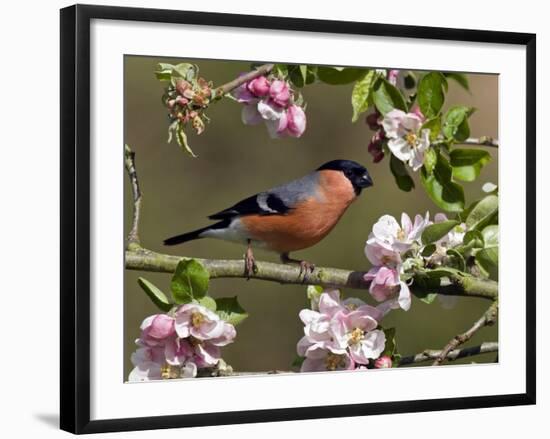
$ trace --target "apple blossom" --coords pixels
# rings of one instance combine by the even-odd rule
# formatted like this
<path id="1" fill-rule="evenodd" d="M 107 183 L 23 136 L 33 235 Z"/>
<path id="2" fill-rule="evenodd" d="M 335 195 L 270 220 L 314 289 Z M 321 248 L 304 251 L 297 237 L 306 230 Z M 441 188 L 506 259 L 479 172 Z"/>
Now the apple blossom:
<path id="1" fill-rule="evenodd" d="M 386 355 L 383 355 L 375 360 L 374 363 L 374 367 L 378 369 L 383 368 L 391 368 L 392 366 L 392 358 Z"/>
<path id="2" fill-rule="evenodd" d="M 284 81 L 280 80 L 276 80 L 272 82 L 269 91 L 269 95 L 272 101 L 277 105 L 281 107 L 286 107 L 289 101 L 290 97 L 290 90 L 288 84 Z"/>
<path id="3" fill-rule="evenodd" d="M 400 160 L 407 163 L 416 172 L 423 164 L 425 151 L 430 147 L 429 129 L 421 129 L 422 124 L 422 120 L 416 113 L 405 113 L 403 110 L 393 109 L 385 115 L 382 124 L 388 139 L 388 146 L 392 153 Z"/>
<path id="4" fill-rule="evenodd" d="M 393 267 L 379 266 L 375 266 L 364 275 L 364 279 L 371 282 L 369 291 L 373 298 L 379 302 L 386 302 L 386 306 L 382 308 L 386 311 L 390 309 L 400 308 L 406 311 L 410 309 L 411 303 L 411 293 L 407 283 L 400 280 L 400 273 L 398 269 Z"/>
<path id="5" fill-rule="evenodd" d="M 287 110 L 287 125 L 286 129 L 289 135 L 293 137 L 300 137 L 304 132 L 306 128 L 306 118 L 305 113 L 301 107 L 296 105 L 290 105 Z"/>
<path id="6" fill-rule="evenodd" d="M 265 76 L 260 76 L 250 81 L 246 85 L 247 89 L 254 95 L 258 97 L 262 97 L 268 94 L 270 90 L 270 84 L 268 80 Z"/>

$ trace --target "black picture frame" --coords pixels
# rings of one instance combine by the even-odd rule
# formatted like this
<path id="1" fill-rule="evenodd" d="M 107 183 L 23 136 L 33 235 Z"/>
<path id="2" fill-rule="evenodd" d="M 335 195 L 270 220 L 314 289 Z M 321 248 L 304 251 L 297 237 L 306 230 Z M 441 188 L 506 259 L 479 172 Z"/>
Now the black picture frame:
<path id="1" fill-rule="evenodd" d="M 61 64 L 61 111 L 60 116 L 61 148 L 61 277 L 60 425 L 63 430 L 79 434 L 88 433 L 245 423 L 338 417 L 536 404 L 536 334 L 535 295 L 536 247 L 535 224 L 536 174 L 536 38 L 536 34 L 472 30 L 290 18 L 103 6 L 75 5 L 61 10 L 60 32 Z M 512 44 L 526 46 L 526 118 L 527 172 L 526 215 L 527 221 L 526 276 L 526 392 L 516 394 L 345 405 L 194 414 L 118 419 L 90 420 L 90 134 L 90 23 L 92 19 L 118 20 L 284 30 L 454 41 Z"/>

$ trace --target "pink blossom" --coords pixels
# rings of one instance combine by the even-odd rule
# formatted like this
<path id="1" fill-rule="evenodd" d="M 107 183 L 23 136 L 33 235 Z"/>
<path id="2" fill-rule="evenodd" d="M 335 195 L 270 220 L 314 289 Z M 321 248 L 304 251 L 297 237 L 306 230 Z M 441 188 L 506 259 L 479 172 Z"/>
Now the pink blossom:
<path id="1" fill-rule="evenodd" d="M 362 364 L 368 364 L 369 360 L 377 358 L 383 351 L 385 347 L 385 335 L 383 331 L 376 329 L 378 325 L 378 319 L 382 317 L 380 311 L 375 308 L 368 305 L 365 305 L 346 315 L 343 321 L 351 358 L 355 363 Z"/>
<path id="2" fill-rule="evenodd" d="M 420 110 L 419 106 L 415 104 L 412 108 L 410 112 L 413 114 L 414 114 L 423 122 L 425 121 L 425 117 L 421 110 Z"/>
<path id="3" fill-rule="evenodd" d="M 247 83 L 247 88 L 251 93 L 257 97 L 264 97 L 269 93 L 270 89 L 270 84 L 268 80 L 265 76 L 260 76 Z"/>
<path id="4" fill-rule="evenodd" d="M 264 120 L 269 134 L 271 138 L 278 138 L 284 136 L 288 121 L 286 110 L 279 107 L 270 101 L 262 100 L 258 102 L 257 109 L 259 113 Z"/>
<path id="5" fill-rule="evenodd" d="M 363 277 L 367 281 L 371 281 L 369 291 L 373 298 L 379 302 L 386 302 L 387 306 L 381 308 L 389 311 L 389 309 L 401 308 L 406 311 L 410 309 L 411 301 L 411 295 L 410 290 L 407 284 L 400 280 L 400 275 L 397 268 L 391 268 L 384 266 L 375 266 Z"/>
<path id="6" fill-rule="evenodd" d="M 314 357 L 306 357 L 301 367 L 301 372 L 335 371 L 338 370 L 351 370 L 355 368 L 355 364 L 348 353 L 336 354 L 326 349 L 319 349 L 318 355 Z"/>
<path id="7" fill-rule="evenodd" d="M 399 70 L 389 70 L 387 76 L 388 82 L 395 86 L 397 83 L 398 78 L 399 74 Z"/>
<path id="8" fill-rule="evenodd" d="M 191 336 L 198 340 L 206 340 L 218 338 L 223 336 L 225 329 L 225 322 L 221 320 L 217 314 L 198 304 L 194 303 L 189 303 L 179 307 L 175 313 L 175 328 L 177 333 L 180 338 L 185 338 Z"/>
<path id="9" fill-rule="evenodd" d="M 141 338 L 142 343 L 148 346 L 165 346 L 166 340 L 175 335 L 175 323 L 173 318 L 165 314 L 157 314 L 148 317 L 143 321 L 140 328 L 142 329 Z"/>
<path id="10" fill-rule="evenodd" d="M 388 139 L 388 146 L 392 153 L 400 160 L 406 163 L 415 171 L 421 168 L 424 161 L 425 151 L 430 147 L 429 129 L 421 129 L 423 120 L 417 114 L 411 113 L 406 113 L 401 110 L 393 109 L 385 115 L 382 124 Z"/>
<path id="11" fill-rule="evenodd" d="M 133 382 L 138 381 L 146 381 L 170 378 L 184 378 L 195 377 L 197 372 L 196 364 L 191 361 L 183 362 L 177 365 L 172 365 L 166 362 L 164 356 L 164 349 L 156 347 L 143 347 L 138 349 L 132 355 L 131 360 L 135 367 L 129 374 L 129 381 Z"/>
<path id="12" fill-rule="evenodd" d="M 304 132 L 306 128 L 306 117 L 305 113 L 301 107 L 296 105 L 290 105 L 287 110 L 287 116 L 288 122 L 286 127 L 289 134 L 294 137 L 300 137 Z"/>
<path id="13" fill-rule="evenodd" d="M 290 92 L 288 84 L 284 81 L 280 80 L 275 80 L 271 85 L 269 90 L 269 94 L 273 102 L 277 105 L 281 107 L 286 107 L 287 104 L 290 98 Z"/>
<path id="14" fill-rule="evenodd" d="M 374 363 L 374 367 L 378 369 L 383 368 L 391 368 L 392 366 L 392 360 L 390 356 L 385 355 L 376 359 Z"/>
<path id="15" fill-rule="evenodd" d="M 246 104 L 256 100 L 256 96 L 249 90 L 246 83 L 239 86 L 232 91 L 231 94 L 239 103 L 244 103 Z M 239 76 L 245 75 L 247 73 L 241 73 Z"/>

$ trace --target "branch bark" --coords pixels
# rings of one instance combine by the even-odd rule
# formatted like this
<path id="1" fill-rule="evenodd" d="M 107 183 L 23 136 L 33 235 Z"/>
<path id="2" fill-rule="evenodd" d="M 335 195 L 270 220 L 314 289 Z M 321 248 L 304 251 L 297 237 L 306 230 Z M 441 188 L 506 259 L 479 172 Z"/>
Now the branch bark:
<path id="1" fill-rule="evenodd" d="M 459 349 L 454 349 L 447 353 L 446 358 L 448 360 L 455 360 L 487 353 L 498 352 L 498 342 L 486 342 L 477 346 Z M 398 366 L 404 366 L 412 364 L 425 362 L 438 359 L 443 354 L 442 350 L 426 350 L 418 354 L 404 357 L 400 359 Z"/>
<path id="2" fill-rule="evenodd" d="M 216 88 L 216 95 L 221 96 L 228 93 L 241 85 L 258 77 L 268 74 L 274 68 L 274 64 L 264 64 L 251 71 L 232 80 Z"/>
<path id="3" fill-rule="evenodd" d="M 257 271 L 249 276 L 245 274 L 244 259 L 233 260 L 207 259 L 194 258 L 208 270 L 211 278 L 249 278 L 277 282 L 283 284 L 311 284 L 331 288 L 369 289 L 370 283 L 363 279 L 366 272 L 327 267 L 316 267 L 314 271 L 309 274 L 305 282 L 298 265 L 282 264 L 260 261 L 256 261 Z M 188 257 L 170 255 L 157 253 L 147 249 L 140 248 L 126 251 L 125 262 L 127 269 L 145 271 L 173 273 L 179 261 Z M 478 279 L 465 273 L 456 276 L 454 280 L 457 284 L 441 288 L 440 294 L 454 296 L 477 297 L 491 300 L 495 300 L 498 295 L 498 284 L 494 281 Z"/>
<path id="4" fill-rule="evenodd" d="M 464 145 L 481 146 L 485 146 L 497 148 L 499 147 L 499 143 L 498 140 L 488 136 L 483 136 L 479 138 L 469 138 L 462 142 L 458 143 Z"/>
<path id="5" fill-rule="evenodd" d="M 125 145 L 125 167 L 130 179 L 132 187 L 133 201 L 134 205 L 133 210 L 132 226 L 127 239 L 127 249 L 129 250 L 133 248 L 140 248 L 139 227 L 140 214 L 141 210 L 142 197 L 136 170 L 135 165 L 135 154 L 128 145 Z"/>
<path id="6" fill-rule="evenodd" d="M 474 323 L 472 327 L 465 332 L 461 334 L 456 335 L 442 350 L 435 360 L 432 365 L 435 366 L 441 365 L 444 360 L 449 356 L 452 351 L 472 338 L 474 334 L 482 328 L 494 324 L 498 315 L 498 302 L 494 301 L 481 317 Z"/>

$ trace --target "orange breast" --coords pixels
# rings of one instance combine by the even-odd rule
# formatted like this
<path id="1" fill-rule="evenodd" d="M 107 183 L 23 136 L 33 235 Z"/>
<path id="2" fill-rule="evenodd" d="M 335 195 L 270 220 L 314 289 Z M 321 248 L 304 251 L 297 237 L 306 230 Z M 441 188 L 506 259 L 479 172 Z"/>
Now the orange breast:
<path id="1" fill-rule="evenodd" d="M 266 243 L 268 248 L 279 253 L 283 253 L 295 251 L 313 246 L 321 240 L 332 230 L 351 203 L 356 197 L 351 183 L 345 178 L 341 172 L 328 170 L 320 172 L 319 189 L 318 193 L 298 204 L 287 215 L 273 215 L 269 216 L 253 215 L 242 216 L 241 220 L 252 238 Z"/>

